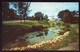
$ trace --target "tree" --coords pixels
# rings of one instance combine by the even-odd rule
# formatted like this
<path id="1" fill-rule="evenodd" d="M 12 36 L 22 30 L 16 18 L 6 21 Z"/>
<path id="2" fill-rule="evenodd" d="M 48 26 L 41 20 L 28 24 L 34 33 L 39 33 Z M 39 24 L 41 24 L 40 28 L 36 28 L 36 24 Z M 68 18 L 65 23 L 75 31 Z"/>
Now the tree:
<path id="1" fill-rule="evenodd" d="M 36 20 L 43 20 L 43 14 L 41 12 L 37 12 L 36 14 L 35 12 L 35 16 Z"/>
<path id="2" fill-rule="evenodd" d="M 79 17 L 79 11 L 72 11 L 71 13 L 72 17 Z"/>
<path id="3" fill-rule="evenodd" d="M 58 17 L 61 18 L 62 21 L 69 23 L 75 23 L 75 21 L 79 22 L 77 20 L 79 19 L 75 17 L 79 17 L 79 11 L 71 11 L 67 10 L 63 10 L 58 13 Z"/>
<path id="4" fill-rule="evenodd" d="M 18 17 L 14 11 L 14 10 L 9 8 L 9 2 L 2 2 L 2 19 L 4 20 L 8 20 L 19 19 L 16 17 Z"/>
<path id="5" fill-rule="evenodd" d="M 24 12 L 23 16 L 24 18 L 24 23 L 27 16 L 28 18 L 28 15 L 31 10 L 29 10 L 30 4 L 32 4 L 28 2 L 23 4 L 27 5 L 22 9 L 24 9 L 23 13 Z"/>
<path id="6" fill-rule="evenodd" d="M 35 20 L 34 16 L 32 16 L 32 20 Z"/>
<path id="7" fill-rule="evenodd" d="M 45 15 L 45 18 L 48 19 L 48 15 Z"/>
<path id="8" fill-rule="evenodd" d="M 13 20 L 15 20 L 19 19 L 19 18 L 18 14 L 17 16 L 13 9 L 9 9 L 8 18 L 8 19 Z"/>
<path id="9" fill-rule="evenodd" d="M 25 23 L 25 19 L 28 15 L 31 10 L 29 10 L 30 4 L 32 3 L 28 2 L 11 2 L 14 6 L 14 8 L 16 8 L 18 12 L 18 13 L 20 16 L 20 18 L 21 16 L 23 21 L 23 18 Z"/>
<path id="10" fill-rule="evenodd" d="M 2 19 L 6 19 L 8 16 L 8 15 L 9 11 L 8 13 L 9 7 L 9 3 L 7 2 L 2 2 Z"/>
<path id="11" fill-rule="evenodd" d="M 70 11 L 68 10 L 62 10 L 64 11 L 61 11 L 58 13 L 58 17 L 62 19 L 61 20 L 68 23 L 72 21 L 72 16 Z"/>
<path id="12" fill-rule="evenodd" d="M 47 21 L 48 21 L 48 15 L 46 14 L 43 19 Z"/>
<path id="13" fill-rule="evenodd" d="M 72 11 L 71 13 L 73 20 L 74 23 L 78 23 L 79 21 L 79 11 Z"/>

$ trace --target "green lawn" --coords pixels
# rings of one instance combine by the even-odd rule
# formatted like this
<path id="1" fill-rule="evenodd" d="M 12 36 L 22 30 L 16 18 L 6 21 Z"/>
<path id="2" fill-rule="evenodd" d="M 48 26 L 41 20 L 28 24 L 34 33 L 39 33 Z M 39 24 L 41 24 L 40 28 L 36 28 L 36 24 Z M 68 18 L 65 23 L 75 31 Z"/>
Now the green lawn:
<path id="1" fill-rule="evenodd" d="M 43 27 L 50 26 L 51 24 L 54 26 L 55 25 L 55 22 L 47 22 L 47 21 L 25 21 L 25 23 L 23 22 L 21 23 L 21 22 L 14 22 L 14 23 L 3 23 L 3 26 L 2 26 L 3 28 L 2 28 L 2 31 L 4 35 L 3 36 L 7 37 L 7 35 L 9 35 L 10 34 L 12 36 L 11 34 L 13 33 L 13 36 L 14 36 L 14 34 L 16 34 L 16 33 L 20 35 L 21 34 L 20 32 L 22 32 L 24 30 L 25 31 L 24 29 L 26 29 L 26 28 L 31 28 L 32 26 L 36 26 L 36 27 L 42 25 Z M 76 42 L 79 37 L 78 33 L 77 33 L 75 28 L 79 28 L 79 25 L 78 24 L 75 24 L 75 26 L 74 27 L 70 27 L 69 28 L 67 27 L 68 25 L 71 26 L 71 24 L 66 24 L 66 25 L 64 25 L 65 27 L 64 27 L 65 29 L 70 29 L 70 32 L 69 35 L 67 37 L 61 40 L 64 44 L 62 44 L 56 47 L 54 47 L 52 45 L 45 45 L 42 48 L 38 48 L 38 50 L 51 50 L 51 49 L 54 49 L 55 50 L 65 46 L 64 47 L 69 44 L 69 43 Z M 64 22 L 56 22 L 57 23 L 63 24 Z M 20 29 L 23 29 L 23 30 L 20 31 L 16 31 Z M 14 30 L 14 31 L 11 31 L 11 30 Z M 59 44 L 59 43 L 56 43 L 56 44 Z M 6 31 L 8 31 L 7 33 Z M 65 31 L 65 30 L 62 30 Z M 24 32 L 22 33 L 23 34 Z M 6 35 L 6 34 L 8 34 Z M 6 36 L 5 35 L 6 35 Z"/>
<path id="2" fill-rule="evenodd" d="M 25 24 L 24 22 L 20 23 L 22 22 L 17 22 L 7 23 L 3 23 L 3 25 L 18 25 L 26 27 L 38 26 L 41 25 L 44 27 L 51 25 L 48 23 L 50 22 L 42 21 L 25 21 Z"/>
<path id="3" fill-rule="evenodd" d="M 43 25 L 43 27 L 45 27 L 50 25 L 49 22 L 45 21 L 25 21 L 25 24 L 24 22 L 20 23 L 22 22 L 17 22 L 7 23 L 3 23 L 2 26 L 2 33 L 3 35 L 2 36 L 3 40 L 2 38 L 3 44 L 3 45 L 11 40 L 15 39 L 16 37 L 20 35 L 24 35 L 26 33 L 32 32 L 33 31 L 37 29 L 40 30 Z M 32 30 L 32 26 L 36 27 L 37 28 L 35 29 L 36 28 L 33 29 Z M 39 26 L 40 28 L 40 29 L 38 28 Z M 6 40 L 6 38 L 7 38 L 7 39 Z"/>

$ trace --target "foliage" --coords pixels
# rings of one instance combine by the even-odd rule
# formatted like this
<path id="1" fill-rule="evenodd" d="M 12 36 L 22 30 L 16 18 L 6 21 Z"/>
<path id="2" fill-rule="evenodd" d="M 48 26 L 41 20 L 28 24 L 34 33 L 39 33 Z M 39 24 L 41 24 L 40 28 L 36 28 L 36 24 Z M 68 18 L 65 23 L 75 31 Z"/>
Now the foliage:
<path id="1" fill-rule="evenodd" d="M 2 2 L 2 14 L 3 20 L 14 20 L 19 19 L 17 20 L 22 19 L 24 19 L 25 22 L 25 19 L 28 15 L 31 10 L 29 10 L 30 4 L 32 3 L 28 2 Z M 13 5 L 13 8 L 9 8 L 10 5 Z M 14 8 L 16 9 L 13 9 Z M 18 14 L 18 15 L 17 16 L 17 14 Z M 19 15 L 20 15 L 20 16 L 19 17 Z"/>
<path id="2" fill-rule="evenodd" d="M 64 27 L 64 31 L 70 31 L 70 29 L 71 27 L 69 23 L 65 23 Z"/>
<path id="3" fill-rule="evenodd" d="M 79 11 L 72 11 L 71 14 L 73 17 L 79 17 Z"/>
<path id="4" fill-rule="evenodd" d="M 48 15 L 46 15 L 43 17 L 43 21 L 44 20 L 48 21 L 49 19 L 48 20 Z"/>
<path id="5" fill-rule="evenodd" d="M 28 16 L 28 12 L 30 12 L 29 8 L 31 3 L 27 2 L 15 2 L 11 4 L 15 4 L 14 5 L 15 8 L 19 7 L 18 8 L 17 10 L 20 15 L 24 17 Z"/>
<path id="6" fill-rule="evenodd" d="M 70 11 L 68 10 L 62 10 L 64 11 L 60 11 L 58 15 L 59 18 L 63 18 L 61 20 L 65 22 L 69 22 L 69 21 L 71 18 L 72 17 Z"/>
<path id="7" fill-rule="evenodd" d="M 74 17 L 79 17 L 79 16 L 78 12 L 79 14 L 78 10 L 77 12 L 73 11 L 72 12 L 68 10 L 63 10 L 58 13 L 58 17 L 61 18 L 62 21 L 69 23 L 73 23 L 78 22 L 77 20 L 79 19 Z"/>
<path id="8" fill-rule="evenodd" d="M 65 23 L 63 22 L 56 22 L 57 25 L 63 25 Z"/>
<path id="9" fill-rule="evenodd" d="M 2 15 L 3 19 L 7 17 L 8 17 L 8 13 L 10 12 L 8 12 L 9 8 L 9 3 L 7 2 L 2 2 Z"/>
<path id="10" fill-rule="evenodd" d="M 49 21 L 50 25 L 55 26 L 55 22 L 50 22 Z"/>
<path id="11" fill-rule="evenodd" d="M 48 15 L 45 15 L 46 20 L 48 17 Z"/>
<path id="12" fill-rule="evenodd" d="M 43 14 L 40 12 L 36 12 L 35 15 L 36 20 L 43 20 Z"/>
<path id="13" fill-rule="evenodd" d="M 78 35 L 78 33 L 77 33 L 75 28 L 71 28 L 70 31 L 69 35 L 67 37 L 63 39 L 62 38 L 62 42 L 64 42 L 66 44 L 77 41 Z"/>
<path id="14" fill-rule="evenodd" d="M 9 2 L 2 2 L 2 20 L 9 20 L 14 19 L 12 20 L 17 19 L 18 19 L 19 16 L 16 15 L 13 9 L 9 9 Z"/>
<path id="15" fill-rule="evenodd" d="M 71 28 L 70 35 L 69 33 L 70 40 L 71 38 L 74 42 L 77 38 L 78 34 L 75 28 Z"/>
<path id="16" fill-rule="evenodd" d="M 29 6 L 30 8 L 30 3 L 28 2 L 18 2 L 18 11 L 20 14 L 21 15 L 24 17 L 24 23 L 25 21 L 26 16 L 27 18 L 29 11 L 30 13 Z"/>
<path id="17" fill-rule="evenodd" d="M 79 30 L 79 24 L 75 24 L 75 28 L 78 28 Z"/>

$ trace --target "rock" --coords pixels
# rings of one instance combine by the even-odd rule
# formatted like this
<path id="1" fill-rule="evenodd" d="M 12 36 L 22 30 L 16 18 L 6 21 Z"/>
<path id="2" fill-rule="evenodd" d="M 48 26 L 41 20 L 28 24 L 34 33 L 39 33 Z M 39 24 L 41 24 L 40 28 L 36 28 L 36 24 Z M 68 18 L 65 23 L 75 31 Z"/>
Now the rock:
<path id="1" fill-rule="evenodd" d="M 68 31 L 63 34 L 65 35 L 61 35 L 56 38 L 54 38 L 51 42 L 50 40 L 46 41 L 42 41 L 42 42 L 38 44 L 36 43 L 35 45 L 31 46 L 23 47 L 19 48 L 17 47 L 9 49 L 2 49 L 5 50 L 22 50 L 20 51 L 25 50 L 31 49 L 29 50 L 34 49 L 36 49 L 41 47 L 45 44 L 51 44 L 53 46 L 57 46 L 55 47 L 59 46 L 53 43 L 60 41 L 58 42 L 62 41 L 60 40 L 66 37 L 69 33 L 69 31 Z M 63 44 L 62 42 L 61 44 Z M 22 39 L 22 41 L 23 41 L 23 40 Z M 61 49 L 60 48 L 60 50 L 61 50 Z"/>
<path id="2" fill-rule="evenodd" d="M 43 44 L 45 44 L 45 41 L 40 42 Z"/>
<path id="3" fill-rule="evenodd" d="M 15 48 L 12 50 L 19 50 L 19 48 Z"/>

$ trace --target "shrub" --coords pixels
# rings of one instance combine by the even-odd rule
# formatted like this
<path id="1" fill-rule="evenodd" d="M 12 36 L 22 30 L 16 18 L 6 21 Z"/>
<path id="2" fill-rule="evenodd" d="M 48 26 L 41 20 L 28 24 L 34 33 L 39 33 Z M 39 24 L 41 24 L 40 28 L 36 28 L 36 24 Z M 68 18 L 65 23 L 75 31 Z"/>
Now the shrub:
<path id="1" fill-rule="evenodd" d="M 75 28 L 71 28 L 70 32 L 68 37 L 74 41 L 76 41 L 78 34 L 79 33 L 77 33 Z"/>
<path id="2" fill-rule="evenodd" d="M 70 31 L 69 35 L 65 38 L 61 40 L 63 41 L 61 42 L 64 42 L 66 44 L 77 41 L 78 33 L 77 33 L 75 28 L 71 28 Z"/>
<path id="3" fill-rule="evenodd" d="M 75 24 L 75 28 L 79 28 L 79 24 Z"/>
<path id="4" fill-rule="evenodd" d="M 63 22 L 56 22 L 57 25 L 63 25 L 65 23 Z"/>
<path id="5" fill-rule="evenodd" d="M 54 26 L 53 27 L 55 26 L 55 22 L 49 22 L 50 26 Z"/>
<path id="6" fill-rule="evenodd" d="M 64 31 L 70 31 L 71 26 L 67 23 L 65 25 Z"/>
<path id="7" fill-rule="evenodd" d="M 41 25 L 37 26 L 32 26 L 32 29 L 36 30 L 40 30 L 43 29 L 43 26 Z"/>

